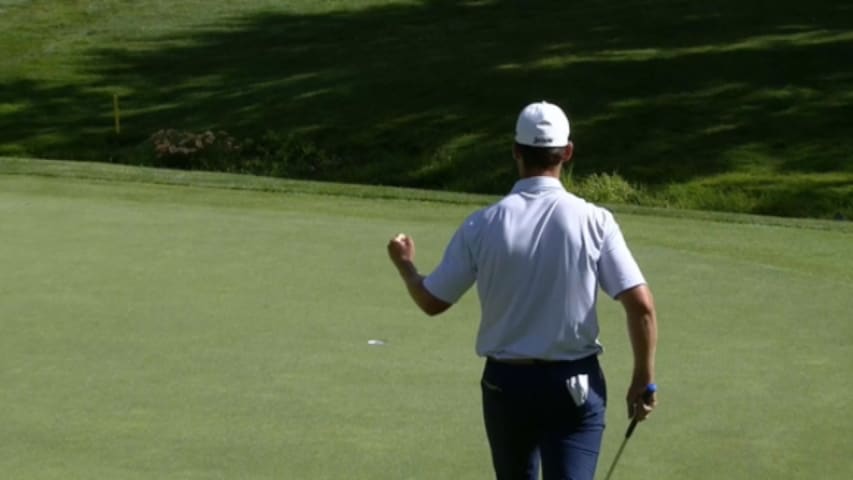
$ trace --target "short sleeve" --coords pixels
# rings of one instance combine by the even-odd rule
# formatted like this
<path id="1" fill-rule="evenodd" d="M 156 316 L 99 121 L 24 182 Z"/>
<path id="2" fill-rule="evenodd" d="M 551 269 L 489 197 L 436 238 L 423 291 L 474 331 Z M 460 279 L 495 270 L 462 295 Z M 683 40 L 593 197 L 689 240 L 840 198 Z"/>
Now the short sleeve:
<path id="1" fill-rule="evenodd" d="M 476 267 L 469 249 L 465 241 L 464 224 L 456 232 L 448 244 L 441 262 L 436 268 L 424 281 L 424 287 L 436 297 L 448 303 L 456 303 L 467 290 L 472 286 L 476 279 Z"/>
<path id="2" fill-rule="evenodd" d="M 626 243 L 618 225 L 611 216 L 598 264 L 599 274 L 599 282 L 602 288 L 610 297 L 615 298 L 623 292 L 646 283 L 645 279 Z"/>

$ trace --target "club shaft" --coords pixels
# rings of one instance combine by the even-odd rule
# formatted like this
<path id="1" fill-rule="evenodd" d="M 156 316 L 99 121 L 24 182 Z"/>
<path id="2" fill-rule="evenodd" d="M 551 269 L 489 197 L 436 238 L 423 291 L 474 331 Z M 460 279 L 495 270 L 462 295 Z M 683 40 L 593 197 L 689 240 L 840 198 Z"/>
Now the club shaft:
<path id="1" fill-rule="evenodd" d="M 610 480 L 612 474 L 625 447 L 627 443 L 629 437 L 627 435 L 623 440 L 611 465 L 606 475 L 605 480 Z"/>
<path id="2" fill-rule="evenodd" d="M 611 476 L 626 445 L 629 439 L 633 433 L 638 423 L 636 416 L 632 418 L 623 440 L 611 465 L 606 475 L 605 480 L 610 480 Z M 646 404 L 651 401 L 652 394 L 656 391 L 656 385 L 650 384 L 643 396 L 643 400 Z"/>

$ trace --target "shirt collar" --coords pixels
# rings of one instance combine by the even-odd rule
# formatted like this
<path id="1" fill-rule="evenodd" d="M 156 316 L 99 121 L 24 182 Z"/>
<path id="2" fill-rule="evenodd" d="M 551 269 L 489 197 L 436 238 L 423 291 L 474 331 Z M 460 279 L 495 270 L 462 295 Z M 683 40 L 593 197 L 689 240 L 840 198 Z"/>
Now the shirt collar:
<path id="1" fill-rule="evenodd" d="M 516 182 L 511 192 L 512 193 L 537 193 L 542 191 L 559 189 L 565 191 L 565 189 L 559 179 L 548 176 L 537 176 L 520 179 Z"/>

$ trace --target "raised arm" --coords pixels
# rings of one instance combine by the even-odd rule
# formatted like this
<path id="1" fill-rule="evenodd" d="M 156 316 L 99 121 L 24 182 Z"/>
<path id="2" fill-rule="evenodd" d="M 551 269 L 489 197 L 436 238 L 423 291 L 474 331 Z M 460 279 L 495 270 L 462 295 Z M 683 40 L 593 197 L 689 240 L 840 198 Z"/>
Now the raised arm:
<path id="1" fill-rule="evenodd" d="M 415 250 L 414 240 L 409 236 L 402 234 L 398 234 L 389 241 L 387 248 L 390 259 L 397 269 L 407 288 L 409 295 L 422 311 L 431 316 L 439 314 L 445 311 L 452 305 L 432 295 L 423 285 L 424 276 L 419 274 L 414 264 Z"/>

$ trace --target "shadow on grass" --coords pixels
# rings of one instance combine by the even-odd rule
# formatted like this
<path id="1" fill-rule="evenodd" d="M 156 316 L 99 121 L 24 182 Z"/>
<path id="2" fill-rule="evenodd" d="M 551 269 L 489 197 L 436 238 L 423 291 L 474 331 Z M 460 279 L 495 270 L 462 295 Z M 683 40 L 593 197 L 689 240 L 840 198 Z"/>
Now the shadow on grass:
<path id="1" fill-rule="evenodd" d="M 228 19 L 207 29 L 154 39 L 151 49 L 131 51 L 115 46 L 90 52 L 90 61 L 79 68 L 98 80 L 94 84 L 53 87 L 29 79 L 0 84 L 0 152 L 75 159 L 139 161 L 139 146 L 157 129 L 223 129 L 240 138 L 257 138 L 269 131 L 294 137 L 325 160 L 306 176 L 316 179 L 454 189 L 493 193 L 504 192 L 515 176 L 508 150 L 517 111 L 531 100 L 547 99 L 565 106 L 572 120 L 577 162 L 575 173 L 616 172 L 630 180 L 647 183 L 680 182 L 707 175 L 740 170 L 817 172 L 853 170 L 853 142 L 848 131 L 853 112 L 853 10 L 834 1 L 776 2 L 771 9 L 736 1 L 690 2 L 486 0 L 478 1 L 425 0 L 416 5 L 394 5 L 319 15 L 266 12 Z M 111 138 L 111 96 L 113 90 L 123 92 L 124 130 L 120 143 Z"/>

